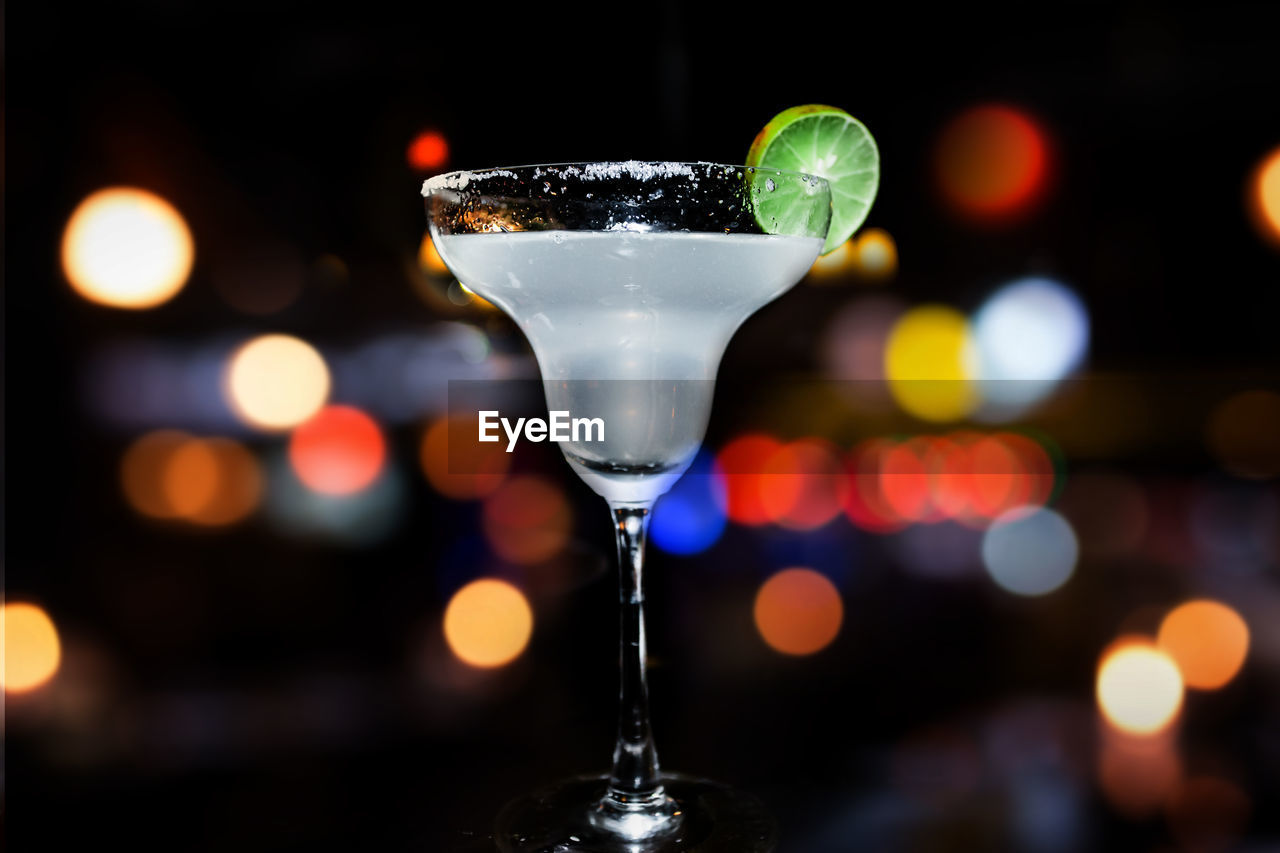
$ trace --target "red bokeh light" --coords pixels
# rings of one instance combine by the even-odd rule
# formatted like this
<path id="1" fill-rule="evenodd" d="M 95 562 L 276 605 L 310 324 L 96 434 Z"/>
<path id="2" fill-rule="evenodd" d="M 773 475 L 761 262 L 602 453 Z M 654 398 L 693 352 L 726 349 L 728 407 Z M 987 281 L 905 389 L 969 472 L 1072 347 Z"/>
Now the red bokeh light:
<path id="1" fill-rule="evenodd" d="M 449 145 L 443 134 L 435 130 L 426 130 L 419 133 L 412 141 L 408 147 L 406 156 L 409 164 L 415 170 L 426 172 L 439 170 L 449 162 Z"/>
<path id="2" fill-rule="evenodd" d="M 726 505 L 725 510 L 730 520 L 740 524 L 755 526 L 767 524 L 794 503 L 799 493 L 799 478 L 765 473 L 768 462 L 784 447 L 778 439 L 762 434 L 748 434 L 735 439 L 723 447 L 716 456 L 716 467 L 724 476 Z M 765 500 L 766 491 L 770 499 Z"/>
<path id="3" fill-rule="evenodd" d="M 783 527 L 795 530 L 811 530 L 823 526 L 839 515 L 852 487 L 837 449 L 828 443 L 816 438 L 806 438 L 783 445 L 766 460 L 763 474 L 759 477 L 761 503 L 768 518 Z"/>
<path id="4" fill-rule="evenodd" d="M 943 129 L 936 151 L 935 166 L 943 197 L 957 211 L 973 219 L 995 223 L 1006 221 L 1026 212 L 1040 201 L 1048 185 L 1050 152 L 1046 134 L 1036 121 L 1022 111 L 1004 105 L 988 104 L 968 109 L 955 118 Z"/>
<path id="5" fill-rule="evenodd" d="M 295 429 L 290 437 L 288 451 L 290 462 L 299 479 L 314 491 L 331 495 L 349 495 L 363 490 L 377 478 L 385 462 L 387 449 L 384 437 L 376 422 L 367 414 L 351 406 L 332 405 L 324 408 L 316 415 Z"/>
<path id="6" fill-rule="evenodd" d="M 885 439 L 869 439 L 856 446 L 850 454 L 848 464 L 852 485 L 845 497 L 844 512 L 851 522 L 861 529 L 874 533 L 889 533 L 902 529 L 906 524 L 892 508 L 882 490 L 882 479 L 880 474 L 884 457 L 895 447 L 895 443 Z"/>

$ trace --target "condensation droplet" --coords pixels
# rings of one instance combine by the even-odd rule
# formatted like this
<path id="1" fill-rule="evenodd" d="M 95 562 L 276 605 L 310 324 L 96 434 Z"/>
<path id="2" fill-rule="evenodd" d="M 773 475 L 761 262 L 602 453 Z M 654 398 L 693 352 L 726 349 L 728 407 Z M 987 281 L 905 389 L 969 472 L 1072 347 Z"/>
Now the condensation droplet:
<path id="1" fill-rule="evenodd" d="M 772 178 L 768 178 L 766 181 L 766 189 L 771 192 L 776 189 L 776 184 Z"/>

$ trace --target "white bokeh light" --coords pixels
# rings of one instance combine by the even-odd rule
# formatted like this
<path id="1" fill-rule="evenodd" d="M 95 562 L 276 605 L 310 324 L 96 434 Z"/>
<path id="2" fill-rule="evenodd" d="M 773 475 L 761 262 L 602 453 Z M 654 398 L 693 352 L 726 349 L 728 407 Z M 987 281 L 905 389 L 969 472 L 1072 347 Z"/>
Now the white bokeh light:
<path id="1" fill-rule="evenodd" d="M 1038 596 L 1048 594 L 1063 585 L 1073 573 L 1079 554 L 1078 540 L 1069 523 L 1055 511 L 1042 507 L 1023 506 L 1012 509 L 1000 515 L 983 536 L 982 547 L 983 562 L 994 581 L 1005 590 L 1022 596 Z"/>
<path id="2" fill-rule="evenodd" d="M 1088 349 L 1090 326 L 1087 310 L 1076 294 L 1063 284 L 1046 278 L 1025 278 L 1013 282 L 994 292 L 974 315 L 973 325 L 976 348 L 976 366 L 989 419 L 1002 420 L 1020 413 L 1046 397 L 1059 382 L 1083 362 Z"/>

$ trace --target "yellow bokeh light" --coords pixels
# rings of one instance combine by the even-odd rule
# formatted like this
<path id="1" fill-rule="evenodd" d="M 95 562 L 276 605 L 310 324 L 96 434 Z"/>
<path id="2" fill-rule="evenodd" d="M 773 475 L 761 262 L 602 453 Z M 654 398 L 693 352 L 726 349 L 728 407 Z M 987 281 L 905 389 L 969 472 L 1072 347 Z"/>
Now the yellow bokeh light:
<path id="1" fill-rule="evenodd" d="M 843 619 L 843 605 L 838 591 L 832 582 L 819 572 L 805 568 L 790 568 L 776 573 L 763 584 L 756 596 L 754 607 L 754 621 L 761 636 L 770 647 L 784 654 L 798 656 L 813 654 L 827 647 L 838 635 Z"/>
<path id="2" fill-rule="evenodd" d="M 281 334 L 259 336 L 243 345 L 232 356 L 226 373 L 226 391 L 231 405 L 240 418 L 250 425 L 267 430 L 285 430 L 306 421 L 322 407 L 328 398 L 331 382 L 328 368 L 322 356 L 311 346 L 298 338 Z"/>
<path id="3" fill-rule="evenodd" d="M 61 658 L 61 644 L 54 624 L 43 608 L 27 603 L 9 603 L 0 607 L 0 622 L 4 622 L 0 634 L 4 641 L 3 659 L 4 669 L 0 679 L 6 692 L 18 693 L 33 690 L 48 682 L 57 672 Z"/>
<path id="4" fill-rule="evenodd" d="M 1256 226 L 1265 237 L 1280 245 L 1280 148 L 1276 148 L 1264 158 L 1256 170 L 1249 188 L 1250 206 Z"/>
<path id="5" fill-rule="evenodd" d="M 194 241 L 185 220 L 173 206 L 155 194 L 137 188 L 117 187 L 97 191 L 81 202 L 68 221 L 62 240 L 61 255 L 64 272 L 76 292 L 91 302 L 125 309 L 147 309 L 166 302 L 180 291 L 188 279 L 194 260 Z"/>
<path id="6" fill-rule="evenodd" d="M 454 594 L 445 611 L 443 627 L 446 640 L 453 653 L 466 664 L 480 668 L 493 668 L 505 665 L 518 657 L 528 644 L 533 629 L 533 615 L 529 604 L 522 592 L 508 582 L 486 578 L 469 583 Z"/>
<path id="7" fill-rule="evenodd" d="M 857 241 L 856 258 L 856 268 L 862 277 L 876 281 L 881 281 L 892 277 L 898 269 L 898 255 L 896 243 L 888 232 L 879 228 L 870 228 L 863 232 Z"/>
<path id="8" fill-rule="evenodd" d="M 924 420 L 941 422 L 958 420 L 973 411 L 979 400 L 973 374 L 973 344 L 970 326 L 963 314 L 951 308 L 938 305 L 926 305 L 909 310 L 897 320 L 890 332 L 885 351 L 885 369 L 891 394 L 905 411 Z"/>
<path id="9" fill-rule="evenodd" d="M 1133 639 L 1114 644 L 1103 656 L 1097 673 L 1096 694 L 1100 710 L 1111 725 L 1126 733 L 1145 736 L 1159 733 L 1171 723 L 1180 710 L 1183 699 L 1183 680 L 1177 665 L 1168 654 L 1145 640 Z"/>
<path id="10" fill-rule="evenodd" d="M 1224 604 L 1209 600 L 1195 600 L 1177 607 L 1164 618 L 1158 633 L 1157 645 L 1175 660 L 1187 687 L 1205 690 L 1217 689 L 1231 681 L 1243 665 L 1249 646 L 1249 629 L 1237 612 Z"/>

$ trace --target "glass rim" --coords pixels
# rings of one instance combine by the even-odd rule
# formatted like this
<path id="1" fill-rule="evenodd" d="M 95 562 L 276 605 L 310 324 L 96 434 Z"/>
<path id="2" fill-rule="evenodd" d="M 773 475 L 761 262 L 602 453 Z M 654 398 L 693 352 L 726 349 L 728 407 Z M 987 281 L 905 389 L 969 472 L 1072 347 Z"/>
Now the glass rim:
<path id="1" fill-rule="evenodd" d="M 765 166 L 750 166 L 703 161 L 616 160 L 574 161 L 459 170 L 434 175 L 423 182 L 421 194 L 426 199 L 439 192 L 464 192 L 472 181 L 484 181 L 502 177 L 517 178 L 520 173 L 535 172 L 540 169 L 577 169 L 585 173 L 593 169 L 599 170 L 619 167 L 624 170 L 651 169 L 665 168 L 667 178 L 674 177 L 671 170 L 689 170 L 709 167 L 722 170 L 743 172 L 766 171 L 774 175 L 801 179 L 807 182 L 819 181 L 830 190 L 830 180 L 816 174 Z M 595 180 L 614 180 L 629 176 L 625 173 L 593 178 Z M 648 177 L 659 177 L 656 173 Z"/>

